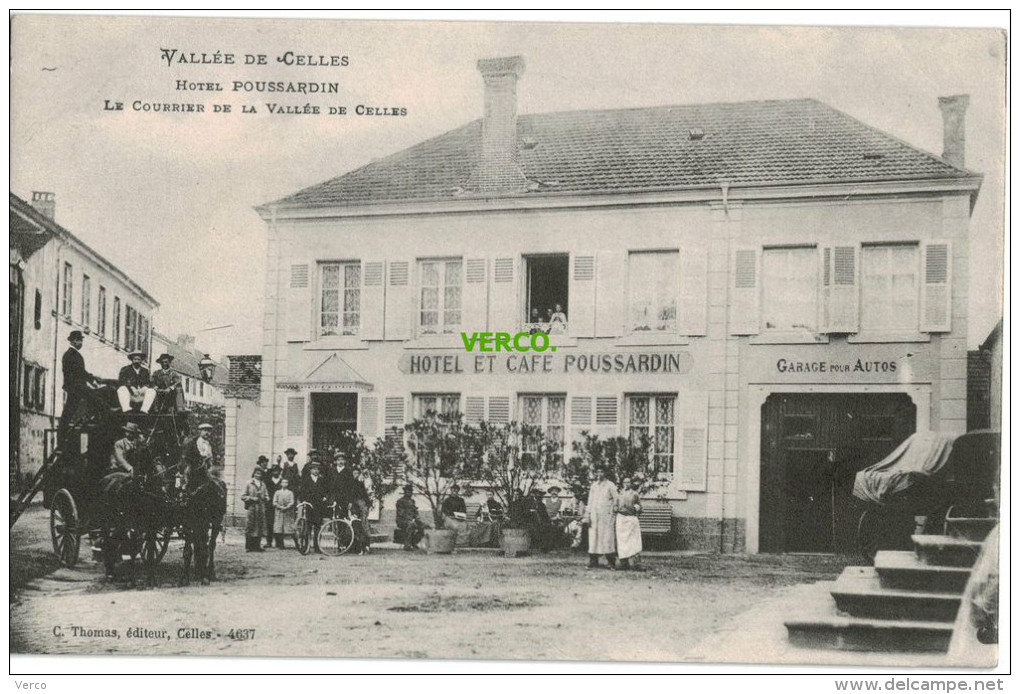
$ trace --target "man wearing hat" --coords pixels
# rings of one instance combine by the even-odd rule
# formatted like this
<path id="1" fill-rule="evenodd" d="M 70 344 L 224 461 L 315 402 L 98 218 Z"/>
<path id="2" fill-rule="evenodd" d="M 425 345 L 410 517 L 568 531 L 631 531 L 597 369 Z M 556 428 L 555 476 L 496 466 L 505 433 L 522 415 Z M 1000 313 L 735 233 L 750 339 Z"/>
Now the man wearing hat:
<path id="1" fill-rule="evenodd" d="M 69 347 L 62 356 L 63 389 L 66 393 L 66 399 L 63 409 L 59 429 L 59 435 L 61 442 L 67 428 L 85 401 L 91 401 L 95 404 L 102 404 L 101 398 L 97 397 L 95 391 L 101 388 L 99 381 L 86 370 L 84 359 L 80 351 L 84 340 L 82 332 L 74 329 L 68 336 Z"/>
<path id="2" fill-rule="evenodd" d="M 588 547 L 589 561 L 588 568 L 598 568 L 598 556 L 604 555 L 610 568 L 615 567 L 616 561 L 616 533 L 615 516 L 618 493 L 615 484 L 607 479 L 605 467 L 596 467 L 594 471 L 595 478 L 590 487 L 582 523 L 588 526 Z"/>
<path id="3" fill-rule="evenodd" d="M 119 372 L 117 394 L 120 405 L 123 412 L 130 412 L 132 400 L 141 401 L 141 412 L 147 415 L 156 397 L 156 391 L 150 387 L 150 372 L 143 364 L 146 354 L 140 351 L 134 351 L 129 353 L 130 364 L 122 368 Z"/>
<path id="4" fill-rule="evenodd" d="M 114 444 L 110 460 L 109 473 L 120 472 L 131 474 L 138 461 L 138 457 L 141 451 L 141 445 L 139 441 L 141 432 L 137 424 L 128 421 L 123 427 L 124 437 L 118 440 Z"/>
<path id="5" fill-rule="evenodd" d="M 329 486 L 325 478 L 321 473 L 321 464 L 314 459 L 304 466 L 308 471 L 308 476 L 302 480 L 301 486 L 298 496 L 300 502 L 307 502 L 312 505 L 308 510 L 308 518 L 315 550 L 319 552 L 318 539 L 318 533 L 324 516 L 329 514 L 330 493 Z"/>
<path id="6" fill-rule="evenodd" d="M 161 368 L 151 375 L 151 382 L 156 391 L 157 397 L 157 412 L 173 412 L 185 410 L 185 404 L 182 380 L 180 374 L 172 369 L 173 356 L 163 352 L 157 360 Z"/>
<path id="7" fill-rule="evenodd" d="M 189 492 L 193 491 L 199 484 L 209 478 L 213 460 L 213 448 L 210 440 L 213 427 L 207 423 L 203 423 L 198 426 L 198 436 L 188 440 L 183 446 L 182 455 L 185 475 L 187 479 L 186 488 Z"/>
<path id="8" fill-rule="evenodd" d="M 413 551 L 424 536 L 426 525 L 420 518 L 416 504 L 413 498 L 414 487 L 410 483 L 403 486 L 403 496 L 396 503 L 396 520 L 397 528 L 402 532 L 403 550 L 408 551 Z"/>
<path id="9" fill-rule="evenodd" d="M 284 451 L 285 458 L 282 462 L 282 478 L 288 480 L 288 486 L 293 493 L 297 493 L 300 488 L 301 476 L 296 459 L 297 452 L 294 448 L 290 447 Z M 278 456 L 278 463 L 280 463 L 280 457 Z"/>

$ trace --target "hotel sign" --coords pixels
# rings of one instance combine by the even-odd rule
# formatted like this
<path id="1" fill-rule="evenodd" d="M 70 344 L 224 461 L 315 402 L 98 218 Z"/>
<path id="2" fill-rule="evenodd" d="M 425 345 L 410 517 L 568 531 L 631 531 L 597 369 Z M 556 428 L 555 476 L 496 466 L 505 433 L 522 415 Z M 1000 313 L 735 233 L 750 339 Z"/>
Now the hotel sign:
<path id="1" fill-rule="evenodd" d="M 658 375 L 669 374 L 684 375 L 691 371 L 693 359 L 689 352 L 618 352 L 614 353 L 475 354 L 456 353 L 434 354 L 403 354 L 397 366 L 401 372 L 410 375 L 456 375 L 577 374 L 641 374 Z"/>

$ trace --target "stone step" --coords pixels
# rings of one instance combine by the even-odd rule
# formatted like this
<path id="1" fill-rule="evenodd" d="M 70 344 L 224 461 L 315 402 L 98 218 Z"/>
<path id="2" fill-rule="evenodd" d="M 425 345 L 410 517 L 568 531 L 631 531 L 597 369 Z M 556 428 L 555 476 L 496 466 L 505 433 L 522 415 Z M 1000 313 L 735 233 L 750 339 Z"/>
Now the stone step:
<path id="1" fill-rule="evenodd" d="M 903 589 L 931 592 L 962 594 L 970 575 L 971 569 L 962 567 L 928 565 L 922 562 L 912 551 L 878 551 L 874 561 L 874 567 L 880 579 L 881 585 L 886 588 Z"/>
<path id="2" fill-rule="evenodd" d="M 937 653 L 947 653 L 952 633 L 952 625 L 943 622 L 879 620 L 832 614 L 801 617 L 785 621 L 789 644 L 802 648 L 838 650 L 843 651 Z"/>
<path id="3" fill-rule="evenodd" d="M 991 531 L 999 522 L 998 518 L 959 518 L 946 518 L 947 534 L 952 537 L 978 542 L 983 542 L 987 536 Z"/>
<path id="4" fill-rule="evenodd" d="M 952 622 L 955 618 L 961 602 L 961 595 L 882 587 L 878 572 L 872 567 L 847 567 L 837 580 L 831 592 L 839 610 L 855 617 L 883 620 L 902 620 L 920 622 Z"/>
<path id="5" fill-rule="evenodd" d="M 942 535 L 913 535 L 911 539 L 914 545 L 915 553 L 923 563 L 938 566 L 970 567 L 974 564 L 982 546 L 980 542 Z"/>

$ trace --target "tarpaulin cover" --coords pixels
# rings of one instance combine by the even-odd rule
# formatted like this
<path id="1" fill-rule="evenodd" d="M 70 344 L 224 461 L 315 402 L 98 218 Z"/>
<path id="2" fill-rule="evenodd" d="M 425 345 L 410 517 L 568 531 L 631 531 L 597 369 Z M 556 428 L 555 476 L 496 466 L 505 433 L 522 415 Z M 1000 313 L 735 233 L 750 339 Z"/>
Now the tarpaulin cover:
<path id="1" fill-rule="evenodd" d="M 914 496 L 913 492 L 921 492 L 922 497 L 929 487 L 928 482 L 944 468 L 949 460 L 955 436 L 936 432 L 922 432 L 913 434 L 883 460 L 856 473 L 852 495 L 858 499 L 885 506 L 898 503 L 908 496 Z"/>

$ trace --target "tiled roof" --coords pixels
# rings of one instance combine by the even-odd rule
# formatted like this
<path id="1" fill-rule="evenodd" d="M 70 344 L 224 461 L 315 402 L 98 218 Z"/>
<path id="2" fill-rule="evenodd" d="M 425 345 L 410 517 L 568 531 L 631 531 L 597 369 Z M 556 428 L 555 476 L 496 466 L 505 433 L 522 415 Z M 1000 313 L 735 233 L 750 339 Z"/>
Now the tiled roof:
<path id="1" fill-rule="evenodd" d="M 933 179 L 975 176 L 814 99 L 802 99 L 521 115 L 518 119 L 519 162 L 533 190 L 522 194 L 584 194 L 717 187 L 724 178 L 733 186 Z M 480 151 L 482 120 L 478 120 L 276 202 L 286 206 L 311 207 L 462 198 L 473 195 L 466 188 Z"/>
<path id="2" fill-rule="evenodd" d="M 224 392 L 225 396 L 233 398 L 254 399 L 260 396 L 262 359 L 261 355 L 231 355 L 227 357 L 229 361 L 229 371 L 228 382 Z"/>

